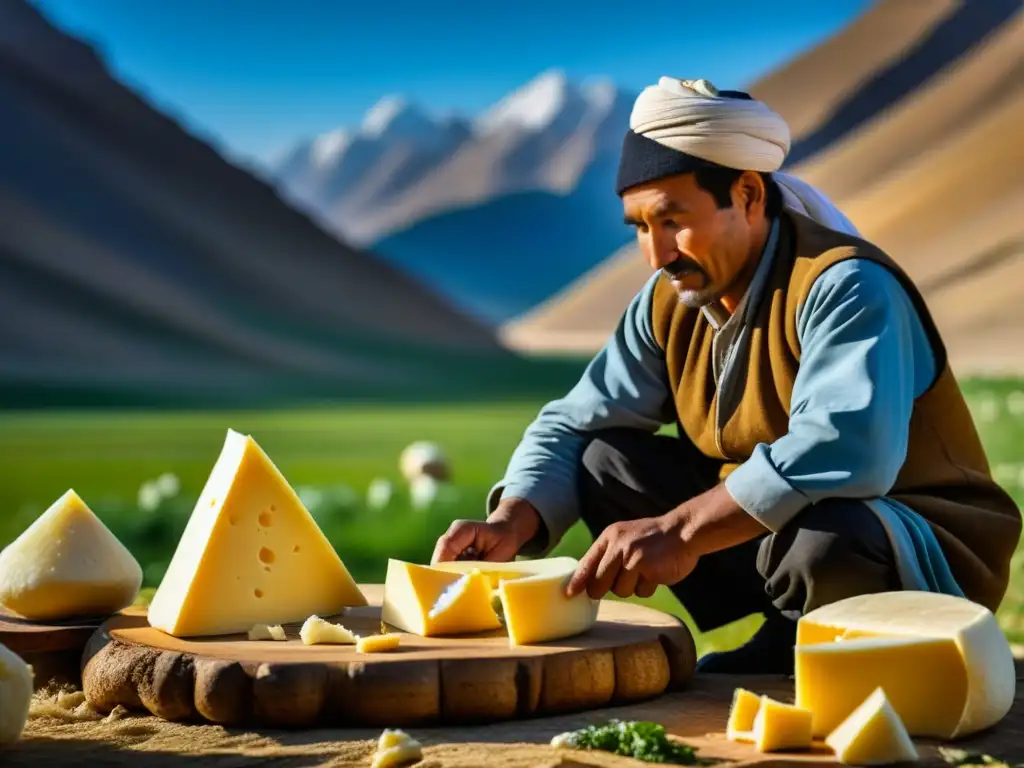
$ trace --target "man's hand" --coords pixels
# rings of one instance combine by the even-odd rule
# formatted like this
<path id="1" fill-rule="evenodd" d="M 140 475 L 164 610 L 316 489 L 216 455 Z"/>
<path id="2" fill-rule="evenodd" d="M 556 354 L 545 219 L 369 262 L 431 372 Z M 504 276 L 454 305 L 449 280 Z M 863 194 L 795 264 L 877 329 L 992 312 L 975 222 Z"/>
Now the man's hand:
<path id="1" fill-rule="evenodd" d="M 767 529 L 734 501 L 723 482 L 662 516 L 615 523 L 604 530 L 585 555 L 567 587 L 567 594 L 571 597 L 585 590 L 592 598 L 600 599 L 609 591 L 620 597 L 650 597 L 659 585 L 673 585 L 688 576 L 701 556 L 732 547 L 767 533 Z"/>
<path id="2" fill-rule="evenodd" d="M 685 578 L 696 566 L 697 556 L 689 551 L 681 535 L 679 516 L 672 513 L 663 516 L 616 523 L 606 528 L 592 545 L 581 561 L 567 588 L 567 595 L 571 597 L 585 590 L 593 599 L 600 599 L 609 591 L 620 597 L 651 597 L 659 585 L 675 584 Z"/>
<path id="3" fill-rule="evenodd" d="M 453 521 L 448 531 L 437 541 L 431 563 L 451 561 L 465 554 L 476 560 L 497 561 L 510 561 L 517 555 L 522 546 L 532 539 L 539 529 L 541 521 L 538 511 L 524 499 L 510 498 L 503 499 L 486 521 L 460 520 Z"/>

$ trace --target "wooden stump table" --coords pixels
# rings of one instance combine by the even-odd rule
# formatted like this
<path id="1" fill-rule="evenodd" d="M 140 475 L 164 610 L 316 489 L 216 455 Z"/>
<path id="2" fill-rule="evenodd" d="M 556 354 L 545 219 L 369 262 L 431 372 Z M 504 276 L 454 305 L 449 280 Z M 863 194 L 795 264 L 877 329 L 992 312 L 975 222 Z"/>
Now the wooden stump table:
<path id="1" fill-rule="evenodd" d="M 597 623 L 589 632 L 562 641 L 511 648 L 504 630 L 461 637 L 429 638 L 403 633 L 399 650 L 362 655 L 349 645 L 303 645 L 298 637 L 299 624 L 286 626 L 287 641 L 250 641 L 243 635 L 179 639 L 149 626 L 142 611 L 112 617 L 94 633 L 82 657 L 82 684 L 88 703 L 101 713 L 120 705 L 129 710 L 145 710 L 167 720 L 200 720 L 227 725 L 249 724 L 280 727 L 335 726 L 406 727 L 411 725 L 479 723 L 549 715 L 641 701 L 684 686 L 693 673 L 696 658 L 693 640 L 686 626 L 673 616 L 636 604 L 607 600 L 601 602 Z M 371 604 L 328 619 L 339 621 L 357 634 L 379 633 L 382 585 L 361 586 Z"/>

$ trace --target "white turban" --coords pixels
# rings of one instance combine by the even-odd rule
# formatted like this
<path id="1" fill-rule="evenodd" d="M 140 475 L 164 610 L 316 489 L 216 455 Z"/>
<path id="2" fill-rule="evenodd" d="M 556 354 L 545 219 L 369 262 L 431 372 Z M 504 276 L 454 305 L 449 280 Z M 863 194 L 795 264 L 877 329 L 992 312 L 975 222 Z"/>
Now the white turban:
<path id="1" fill-rule="evenodd" d="M 857 231 L 849 219 L 820 192 L 809 184 L 787 173 L 779 171 L 790 149 L 790 134 L 788 126 L 781 116 L 760 101 L 721 96 L 713 84 L 706 80 L 682 80 L 661 76 L 657 85 L 646 87 L 636 99 L 630 118 L 630 130 L 663 146 L 726 167 L 770 173 L 780 188 L 786 205 L 830 228 L 856 235 Z"/>

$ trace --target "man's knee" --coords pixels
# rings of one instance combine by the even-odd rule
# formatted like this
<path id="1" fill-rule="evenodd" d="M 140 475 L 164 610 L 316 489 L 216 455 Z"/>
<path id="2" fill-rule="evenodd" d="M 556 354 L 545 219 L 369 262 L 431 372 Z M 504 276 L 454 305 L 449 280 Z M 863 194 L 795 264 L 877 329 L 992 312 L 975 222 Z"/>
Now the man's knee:
<path id="1" fill-rule="evenodd" d="M 580 479 L 591 492 L 607 485 L 613 481 L 621 481 L 634 473 L 635 469 L 630 466 L 645 438 L 650 439 L 651 435 L 635 429 L 623 428 L 611 428 L 597 431 L 592 434 L 580 456 Z"/>
<path id="2" fill-rule="evenodd" d="M 778 609 L 794 616 L 850 596 L 899 589 L 899 580 L 893 552 L 885 529 L 874 513 L 861 501 L 831 498 L 802 510 L 782 531 L 764 538 L 758 554 L 758 571 L 765 580 L 769 597 Z"/>

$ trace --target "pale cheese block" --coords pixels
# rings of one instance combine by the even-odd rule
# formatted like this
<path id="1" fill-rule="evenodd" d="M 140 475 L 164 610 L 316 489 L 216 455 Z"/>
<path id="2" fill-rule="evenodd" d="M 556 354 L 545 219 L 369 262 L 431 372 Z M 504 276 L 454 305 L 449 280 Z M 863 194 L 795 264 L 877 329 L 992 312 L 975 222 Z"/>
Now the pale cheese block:
<path id="1" fill-rule="evenodd" d="M 503 620 L 512 646 L 554 641 L 581 634 L 589 630 L 596 621 L 599 603 L 584 592 L 570 598 L 565 595 L 565 589 L 579 563 L 575 558 L 562 556 L 505 562 L 473 561 L 458 561 L 439 563 L 433 567 L 463 573 L 478 569 L 487 576 L 496 589 L 502 605 Z"/>
<path id="2" fill-rule="evenodd" d="M 410 633 L 426 637 L 475 633 L 499 628 L 500 624 L 491 604 L 491 590 L 486 577 L 479 573 L 450 571 L 389 558 L 386 574 L 381 619 L 386 624 Z"/>
<path id="3" fill-rule="evenodd" d="M 265 640 L 284 641 L 287 639 L 285 631 L 280 625 L 255 624 L 248 632 L 248 639 L 252 641 L 261 641 Z"/>
<path id="4" fill-rule="evenodd" d="M 400 641 L 401 635 L 397 633 L 386 633 L 384 634 L 364 636 L 359 638 L 356 644 L 356 651 L 359 653 L 375 653 L 391 651 L 397 649 L 400 645 Z"/>
<path id="5" fill-rule="evenodd" d="M 371 768 L 391 768 L 422 760 L 422 744 L 400 729 L 385 729 L 379 738 L 377 747 L 371 763 Z"/>
<path id="6" fill-rule="evenodd" d="M 34 685 L 32 670 L 24 660 L 4 645 L 0 643 L 0 744 L 10 744 L 19 739 L 27 722 Z"/>
<path id="7" fill-rule="evenodd" d="M 753 730 L 755 719 L 761 704 L 761 696 L 742 688 L 735 688 L 726 727 L 726 735 L 728 739 L 741 742 L 754 742 Z"/>
<path id="8" fill-rule="evenodd" d="M 995 725 L 1009 712 L 1016 692 L 1016 676 L 1011 648 L 993 614 L 983 606 L 962 598 L 921 591 L 900 591 L 856 596 L 823 606 L 802 617 L 797 624 L 797 702 L 821 701 L 828 713 L 816 716 L 815 735 L 825 735 L 848 715 L 880 685 L 911 736 L 931 736 L 944 739 L 963 737 Z M 824 678 L 825 668 L 836 670 L 842 685 Z M 814 651 L 816 645 L 834 646 L 834 650 Z"/>
<path id="9" fill-rule="evenodd" d="M 140 565 L 127 549 L 73 490 L 68 490 L 0 553 L 0 604 L 10 611 L 26 619 L 39 621 L 64 619 L 73 617 L 110 615 L 132 604 L 142 584 L 143 574 Z"/>
<path id="10" fill-rule="evenodd" d="M 854 765 L 881 765 L 917 761 L 919 756 L 915 746 L 902 721 L 888 700 L 882 688 L 876 688 L 849 716 L 826 737 L 825 744 L 834 751 L 837 762 Z"/>
<path id="11" fill-rule="evenodd" d="M 327 644 L 356 644 L 361 638 L 343 625 L 329 622 L 315 615 L 307 618 L 300 630 L 300 638 L 304 645 Z"/>
<path id="12" fill-rule="evenodd" d="M 801 750 L 809 748 L 812 743 L 812 713 L 808 709 L 774 700 L 763 695 L 753 724 L 753 740 L 759 752 L 770 752 L 788 750 Z"/>
<path id="13" fill-rule="evenodd" d="M 512 580 L 501 580 L 498 591 L 502 601 L 504 621 L 511 645 L 518 646 L 560 640 L 587 632 L 596 623 L 599 601 L 593 599 L 584 591 L 571 598 L 566 596 L 565 590 L 575 570 L 574 566 L 565 570 L 554 570 Z"/>
<path id="14" fill-rule="evenodd" d="M 341 560 L 284 476 L 253 438 L 229 429 L 222 450 L 194 509 L 164 577 L 149 606 L 149 624 L 177 637 L 227 634 L 245 631 L 255 623 L 296 623 L 313 614 L 330 615 L 341 613 L 345 606 L 362 606 L 368 603 Z"/>

